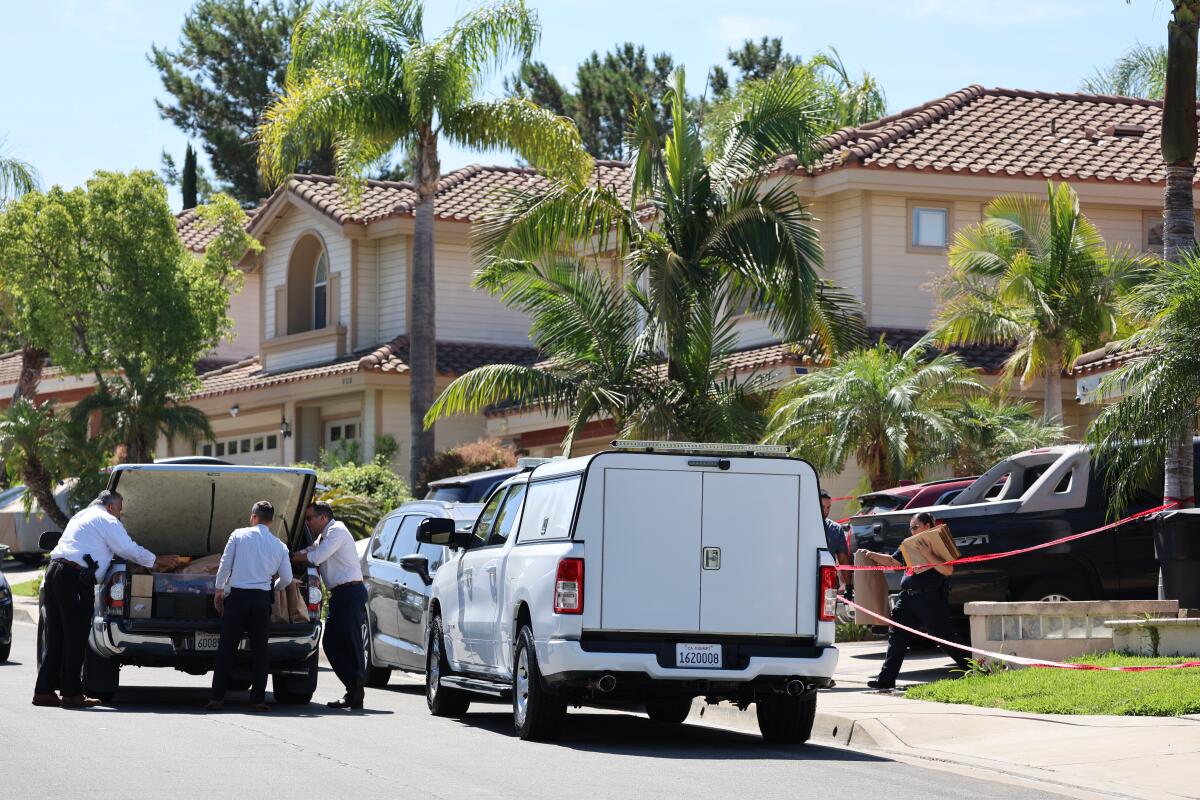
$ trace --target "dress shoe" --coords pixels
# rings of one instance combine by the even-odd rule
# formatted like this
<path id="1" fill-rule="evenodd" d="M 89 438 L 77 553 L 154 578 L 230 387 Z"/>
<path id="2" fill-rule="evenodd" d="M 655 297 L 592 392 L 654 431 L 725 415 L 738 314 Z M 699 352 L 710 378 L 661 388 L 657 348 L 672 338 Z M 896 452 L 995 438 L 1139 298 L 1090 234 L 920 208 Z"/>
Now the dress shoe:
<path id="1" fill-rule="evenodd" d="M 360 691 L 353 693 L 347 693 L 341 700 L 332 701 L 327 703 L 328 708 L 343 709 L 360 710 L 363 708 L 364 694 Z"/>
<path id="2" fill-rule="evenodd" d="M 870 679 L 867 683 L 868 687 L 875 690 L 888 691 L 893 690 L 896 688 L 894 683 L 887 683 L 883 682 L 878 679 Z"/>
<path id="3" fill-rule="evenodd" d="M 205 705 L 205 710 L 209 712 L 216 712 L 223 711 L 225 707 L 223 701 L 219 700 L 211 700 Z"/>
<path id="4" fill-rule="evenodd" d="M 53 692 L 45 694 L 33 694 L 32 705 L 43 707 L 61 707 L 61 701 L 57 693 Z"/>
<path id="5" fill-rule="evenodd" d="M 97 699 L 87 697 L 86 695 L 76 695 L 74 696 L 63 696 L 61 703 L 61 707 L 75 709 L 90 708 L 101 705 L 102 701 Z"/>

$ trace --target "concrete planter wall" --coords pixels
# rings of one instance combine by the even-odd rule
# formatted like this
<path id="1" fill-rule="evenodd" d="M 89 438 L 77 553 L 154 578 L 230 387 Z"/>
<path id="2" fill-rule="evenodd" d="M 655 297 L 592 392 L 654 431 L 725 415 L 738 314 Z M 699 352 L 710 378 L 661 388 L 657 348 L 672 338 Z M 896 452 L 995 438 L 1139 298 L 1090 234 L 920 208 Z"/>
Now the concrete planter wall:
<path id="1" fill-rule="evenodd" d="M 1112 630 L 1114 649 L 1146 656 L 1200 656 L 1200 619 L 1195 618 L 1163 619 L 1152 621 L 1133 619 L 1110 620 L 1105 623 Z"/>
<path id="2" fill-rule="evenodd" d="M 1176 617 L 1179 608 L 1178 601 L 1138 600 L 1131 601 L 1023 602 L 975 602 L 966 604 L 965 610 L 970 620 L 972 646 L 1011 655 L 1057 661 L 1068 660 L 1089 653 L 1112 651 L 1121 648 L 1114 645 L 1113 630 L 1106 621 L 1150 614 L 1160 617 Z"/>

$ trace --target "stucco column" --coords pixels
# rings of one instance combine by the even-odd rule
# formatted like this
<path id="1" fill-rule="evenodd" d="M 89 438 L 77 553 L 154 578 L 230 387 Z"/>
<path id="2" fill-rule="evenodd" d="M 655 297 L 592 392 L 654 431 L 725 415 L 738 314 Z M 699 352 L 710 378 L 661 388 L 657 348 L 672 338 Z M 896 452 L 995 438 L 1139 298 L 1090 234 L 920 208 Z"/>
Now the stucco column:
<path id="1" fill-rule="evenodd" d="M 361 450 L 363 462 L 368 462 L 374 457 L 376 440 L 380 433 L 378 429 L 378 409 L 381 402 L 380 391 L 369 386 L 364 389 L 362 406 L 361 429 Z"/>
<path id="2" fill-rule="evenodd" d="M 297 435 L 299 424 L 296 407 L 294 402 L 289 401 L 284 404 L 283 416 L 291 426 L 292 435 L 288 437 L 281 437 L 280 448 L 282 465 L 291 465 L 297 461 L 296 452 Z"/>

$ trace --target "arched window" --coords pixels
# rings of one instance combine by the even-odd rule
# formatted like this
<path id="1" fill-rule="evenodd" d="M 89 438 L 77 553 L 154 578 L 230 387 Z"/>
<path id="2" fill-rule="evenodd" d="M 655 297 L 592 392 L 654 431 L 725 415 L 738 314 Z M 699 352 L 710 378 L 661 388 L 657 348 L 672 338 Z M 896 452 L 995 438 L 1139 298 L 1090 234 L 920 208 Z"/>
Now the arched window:
<path id="1" fill-rule="evenodd" d="M 314 269 L 313 312 L 312 318 L 314 322 L 313 330 L 326 328 L 327 320 L 328 284 L 328 262 L 326 254 L 323 249 L 319 255 Z"/>

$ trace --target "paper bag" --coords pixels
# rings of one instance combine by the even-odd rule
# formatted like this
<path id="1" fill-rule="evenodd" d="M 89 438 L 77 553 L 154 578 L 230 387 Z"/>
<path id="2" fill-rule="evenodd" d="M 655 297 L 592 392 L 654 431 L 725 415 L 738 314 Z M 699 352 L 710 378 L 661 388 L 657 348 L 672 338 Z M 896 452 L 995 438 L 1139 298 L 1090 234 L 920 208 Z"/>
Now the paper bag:
<path id="1" fill-rule="evenodd" d="M 930 529 L 911 536 L 901 542 L 900 550 L 907 566 L 918 574 L 929 569 L 929 564 L 939 564 L 958 559 L 960 555 L 948 528 L 944 523 Z M 919 541 L 928 544 L 931 557 L 916 546 Z"/>
<path id="2" fill-rule="evenodd" d="M 872 617 L 858 609 L 854 610 L 856 623 L 862 625 L 881 625 L 890 615 L 887 586 L 885 573 L 881 571 L 862 571 L 854 573 L 855 602 L 867 609 L 881 616 L 883 620 Z M 874 564 L 861 553 L 854 553 L 854 566 L 868 566 Z"/>
<path id="3" fill-rule="evenodd" d="M 271 622 L 275 624 L 301 623 L 309 621 L 309 614 L 307 604 L 302 597 L 298 580 L 294 580 L 285 589 L 275 592 L 271 615 Z"/>

